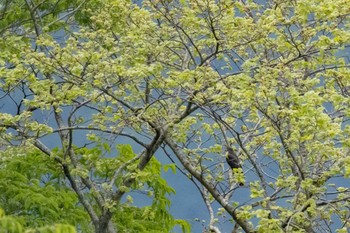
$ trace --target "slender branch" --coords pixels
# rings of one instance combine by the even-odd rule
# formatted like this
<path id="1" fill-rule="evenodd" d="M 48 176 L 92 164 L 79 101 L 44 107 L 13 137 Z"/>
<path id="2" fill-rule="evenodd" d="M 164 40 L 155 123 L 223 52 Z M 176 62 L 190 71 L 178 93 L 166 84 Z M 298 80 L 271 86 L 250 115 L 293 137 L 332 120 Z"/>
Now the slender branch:
<path id="1" fill-rule="evenodd" d="M 203 190 L 200 190 L 201 195 L 204 200 L 206 205 L 209 212 L 210 219 L 209 226 L 209 230 L 215 233 L 221 233 L 221 232 L 218 227 L 214 226 L 215 222 L 214 218 L 215 218 L 213 209 L 210 202 L 208 195 L 208 193 L 207 189 L 204 188 Z"/>
<path id="2" fill-rule="evenodd" d="M 54 133 L 67 130 L 84 130 L 99 131 L 105 133 L 127 137 L 131 139 L 140 145 L 145 148 L 147 148 L 148 145 L 137 138 L 136 137 L 129 134 L 118 132 L 117 132 L 110 130 L 93 127 L 87 126 L 73 126 L 69 127 L 63 127 L 58 129 L 54 129 L 53 132 Z M 47 135 L 47 134 L 44 135 L 40 137 L 43 137 Z"/>
<path id="3" fill-rule="evenodd" d="M 68 167 L 65 163 L 64 165 L 63 162 L 60 158 L 55 158 L 55 160 L 59 162 L 61 165 L 63 169 L 63 171 L 65 175 L 69 181 L 71 185 L 71 186 L 77 195 L 80 201 L 89 215 L 95 226 L 96 228 L 98 224 L 98 217 L 96 213 L 87 198 L 86 198 L 74 179 L 71 175 Z M 44 153 L 49 156 L 51 156 L 52 155 L 50 150 L 42 143 L 38 140 L 34 141 L 34 145 Z"/>

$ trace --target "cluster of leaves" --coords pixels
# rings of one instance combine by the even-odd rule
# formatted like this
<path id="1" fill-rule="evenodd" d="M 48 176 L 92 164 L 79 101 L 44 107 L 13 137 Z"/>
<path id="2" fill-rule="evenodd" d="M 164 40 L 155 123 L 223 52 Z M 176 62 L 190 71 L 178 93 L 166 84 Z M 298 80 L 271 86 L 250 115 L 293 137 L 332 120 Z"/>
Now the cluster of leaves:
<path id="1" fill-rule="evenodd" d="M 57 167 L 49 157 L 45 156 L 36 149 L 30 150 L 20 150 L 13 148 L 1 152 L 0 175 L 0 193 L 1 223 L 2 229 L 6 232 L 75 232 L 74 228 L 69 225 L 75 225 L 82 229 L 88 229 L 89 221 L 89 217 L 80 205 L 74 192 L 67 188 Z M 7 216 L 3 215 L 6 211 Z"/>
<path id="2" fill-rule="evenodd" d="M 10 216 L 6 216 L 3 210 L 1 208 L 0 211 L 0 232 L 3 233 L 56 233 L 76 233 L 76 230 L 72 226 L 65 224 L 56 224 L 52 226 L 47 226 L 32 228 L 26 228 L 19 222 L 17 217 Z"/>

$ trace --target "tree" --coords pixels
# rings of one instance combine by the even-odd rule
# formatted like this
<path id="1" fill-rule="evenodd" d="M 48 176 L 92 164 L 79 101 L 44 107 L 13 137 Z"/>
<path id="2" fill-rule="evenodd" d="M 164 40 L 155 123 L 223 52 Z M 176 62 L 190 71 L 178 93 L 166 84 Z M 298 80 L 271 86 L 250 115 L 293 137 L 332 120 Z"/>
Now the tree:
<path id="1" fill-rule="evenodd" d="M 55 195 L 74 195 L 77 205 L 61 210 L 73 213 L 84 210 L 84 214 L 89 216 L 87 222 L 72 217 L 67 223 L 80 227 L 90 223 L 95 232 L 125 232 L 125 222 L 133 222 L 135 232 L 157 229 L 161 232 L 170 231 L 177 223 L 189 232 L 187 222 L 173 218 L 168 211 L 169 202 L 168 195 L 175 192 L 161 176 L 161 168 L 176 168 L 188 177 L 200 192 L 209 214 L 208 231 L 220 232 L 220 222 L 230 217 L 234 232 L 326 232 L 332 231 L 346 232 L 349 225 L 348 216 L 349 187 L 345 181 L 350 176 L 348 111 L 349 105 L 349 61 L 346 55 L 350 39 L 349 24 L 350 2 L 346 0 L 278 1 L 263 2 L 222 0 L 188 1 L 151 0 L 136 4 L 126 0 L 90 1 L 78 2 L 76 6 L 65 5 L 54 17 L 45 19 L 44 13 L 54 9 L 55 1 L 44 1 L 46 8 L 36 1 L 26 1 L 27 7 L 20 16 L 30 18 L 17 21 L 7 20 L 2 30 L 1 47 L 1 87 L 3 94 L 3 112 L 0 116 L 2 156 L 7 159 L 0 166 L 6 171 L 12 170 L 8 164 L 30 162 L 25 172 L 33 171 L 32 164 L 40 164 L 44 172 L 32 176 L 31 172 L 22 181 L 29 185 L 36 178 L 36 187 L 50 190 L 55 194 L 49 201 L 54 206 L 58 204 Z M 244 172 L 232 172 L 226 163 L 225 146 L 234 146 Z M 152 204 L 143 208 L 133 206 L 131 196 L 126 196 L 133 190 L 148 191 Z M 1 207 L 10 215 L 18 214 L 18 207 L 7 206 L 6 195 L 1 195 Z M 153 155 L 158 151 L 170 158 L 173 165 L 162 165 Z M 7 7 L 22 5 L 16 1 L 8 1 L 1 8 L 2 16 L 14 14 Z M 15 178 L 7 177 L 0 181 L 0 185 Z M 53 225 L 56 216 L 44 222 Z M 213 208 L 217 203 L 222 207 L 217 210 Z M 236 197 L 240 193 L 246 193 L 245 197 Z M 26 209 L 33 211 L 27 204 Z"/>

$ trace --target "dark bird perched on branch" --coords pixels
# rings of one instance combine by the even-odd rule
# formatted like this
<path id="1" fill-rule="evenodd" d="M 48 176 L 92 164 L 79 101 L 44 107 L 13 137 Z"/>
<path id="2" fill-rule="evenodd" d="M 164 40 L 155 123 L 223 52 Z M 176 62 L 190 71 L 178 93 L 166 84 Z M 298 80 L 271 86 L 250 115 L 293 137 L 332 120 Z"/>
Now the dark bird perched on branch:
<path id="1" fill-rule="evenodd" d="M 240 186 L 242 186 L 245 184 L 241 182 L 244 180 L 243 170 L 241 165 L 240 160 L 238 156 L 233 149 L 225 133 L 226 129 L 226 126 L 224 125 L 218 124 L 222 133 L 226 147 L 227 152 L 226 161 L 230 167 L 233 174 L 237 179 L 237 175 L 239 175 L 239 180 L 241 181 L 238 181 Z M 215 112 L 213 112 L 216 119 L 218 119 L 222 121 L 221 117 L 217 114 L 215 116 Z"/>
<path id="2" fill-rule="evenodd" d="M 227 162 L 231 168 L 231 169 L 236 168 L 242 168 L 241 163 L 240 165 L 240 161 L 237 155 L 231 147 L 227 147 L 227 151 L 228 153 L 226 159 Z"/>
<path id="3" fill-rule="evenodd" d="M 227 155 L 226 160 L 231 169 L 236 169 L 241 168 L 242 170 L 242 166 L 241 166 L 239 157 L 237 155 L 231 147 L 227 147 Z M 240 187 L 241 186 L 245 185 L 243 183 L 239 183 Z"/>

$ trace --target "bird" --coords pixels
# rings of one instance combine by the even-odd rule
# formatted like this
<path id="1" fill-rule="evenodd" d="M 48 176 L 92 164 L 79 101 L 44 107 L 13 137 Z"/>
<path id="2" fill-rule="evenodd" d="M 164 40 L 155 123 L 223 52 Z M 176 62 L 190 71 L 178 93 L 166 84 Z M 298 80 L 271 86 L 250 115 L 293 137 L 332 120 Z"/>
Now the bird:
<path id="1" fill-rule="evenodd" d="M 238 168 L 242 168 L 241 163 L 240 165 L 240 161 L 237 155 L 231 147 L 227 147 L 227 153 L 228 151 L 227 155 L 226 160 L 228 164 L 231 168 L 231 169 Z"/>
<path id="2" fill-rule="evenodd" d="M 227 155 L 226 160 L 231 169 L 236 169 L 241 168 L 242 170 L 242 166 L 241 166 L 239 157 L 237 155 L 231 147 L 227 147 Z M 238 184 L 241 186 L 245 185 L 241 182 Z M 233 172 L 235 172 L 234 170 Z"/>

